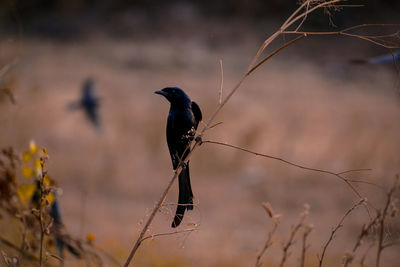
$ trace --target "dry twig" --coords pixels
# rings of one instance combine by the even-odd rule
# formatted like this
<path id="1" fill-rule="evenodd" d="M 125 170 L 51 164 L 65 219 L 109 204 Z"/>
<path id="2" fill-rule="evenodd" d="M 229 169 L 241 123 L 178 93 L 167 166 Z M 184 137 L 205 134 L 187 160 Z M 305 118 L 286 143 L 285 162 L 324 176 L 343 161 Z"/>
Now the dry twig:
<path id="1" fill-rule="evenodd" d="M 304 226 L 304 222 L 307 217 L 309 213 L 309 208 L 310 208 L 308 204 L 305 204 L 304 209 L 305 210 L 301 213 L 300 220 L 298 223 L 298 224 L 293 227 L 292 228 L 288 241 L 284 244 L 283 249 L 283 253 L 281 261 L 279 265 L 281 267 L 285 266 L 284 265 L 284 264 L 289 256 L 289 249 L 294 243 L 295 242 L 294 239 L 298 231 Z"/>
<path id="2" fill-rule="evenodd" d="M 313 228 L 314 227 L 310 224 L 304 226 L 304 231 L 302 239 L 302 245 L 301 258 L 301 262 L 300 266 L 303 267 L 305 266 L 306 251 L 309 246 L 307 244 L 307 238 L 308 236 L 311 232 Z"/>
<path id="3" fill-rule="evenodd" d="M 327 249 L 329 245 L 333 239 L 336 233 L 343 225 L 343 223 L 347 216 L 358 207 L 367 201 L 365 200 L 367 199 L 361 199 L 350 208 L 343 216 L 339 222 L 333 229 L 327 241 L 324 246 L 322 251 L 321 256 L 319 259 L 319 267 L 321 267 L 323 263 L 324 257 Z"/>
<path id="4" fill-rule="evenodd" d="M 263 203 L 263 206 L 266 211 L 268 215 L 273 221 L 274 225 L 272 230 L 268 233 L 268 236 L 263 248 L 262 249 L 258 255 L 257 255 L 255 267 L 261 267 L 262 263 L 261 260 L 262 256 L 264 255 L 266 251 L 272 244 L 272 238 L 276 231 L 280 221 L 280 217 L 282 217 L 278 214 L 275 214 L 270 204 L 268 203 Z"/>

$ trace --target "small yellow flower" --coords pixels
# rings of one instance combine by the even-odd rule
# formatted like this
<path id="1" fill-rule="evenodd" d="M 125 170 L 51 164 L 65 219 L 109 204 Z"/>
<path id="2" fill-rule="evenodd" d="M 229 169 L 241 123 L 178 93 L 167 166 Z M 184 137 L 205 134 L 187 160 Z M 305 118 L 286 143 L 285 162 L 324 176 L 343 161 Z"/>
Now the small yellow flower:
<path id="1" fill-rule="evenodd" d="M 21 184 L 17 189 L 17 194 L 21 201 L 25 203 L 31 199 L 36 189 L 36 185 L 34 184 Z"/>
<path id="2" fill-rule="evenodd" d="M 29 148 L 31 153 L 34 154 L 38 151 L 37 145 L 36 145 L 35 141 L 31 140 L 29 144 Z"/>
<path id="3" fill-rule="evenodd" d="M 41 150 L 41 154 L 44 156 L 48 156 L 48 153 L 46 148 L 42 148 Z"/>
<path id="4" fill-rule="evenodd" d="M 88 234 L 87 235 L 87 241 L 89 244 L 93 244 L 96 238 L 96 236 L 94 234 L 90 233 Z"/>
<path id="5" fill-rule="evenodd" d="M 31 160 L 32 156 L 31 152 L 27 151 L 23 153 L 22 158 L 25 163 L 29 162 Z"/>
<path id="6" fill-rule="evenodd" d="M 35 171 L 29 166 L 24 166 L 22 169 L 22 174 L 24 178 L 28 179 L 32 177 L 33 175 L 34 177 Z"/>
<path id="7" fill-rule="evenodd" d="M 52 181 L 50 177 L 46 175 L 45 176 L 43 180 L 43 184 L 46 186 L 48 186 L 52 185 Z"/>
<path id="8" fill-rule="evenodd" d="M 51 206 L 54 202 L 55 200 L 55 199 L 54 195 L 52 194 L 54 193 L 51 193 L 45 196 L 45 197 L 48 201 Z"/>

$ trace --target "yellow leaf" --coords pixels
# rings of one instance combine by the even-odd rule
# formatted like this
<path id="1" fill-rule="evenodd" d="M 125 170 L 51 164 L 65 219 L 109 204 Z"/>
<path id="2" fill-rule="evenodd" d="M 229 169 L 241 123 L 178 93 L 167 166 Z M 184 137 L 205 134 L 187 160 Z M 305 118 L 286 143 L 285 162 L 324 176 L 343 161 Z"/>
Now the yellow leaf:
<path id="1" fill-rule="evenodd" d="M 41 150 L 41 154 L 44 156 L 48 156 L 48 153 L 46 148 L 42 148 Z"/>
<path id="2" fill-rule="evenodd" d="M 52 194 L 54 193 L 51 193 L 45 196 L 45 197 L 49 202 L 50 206 L 51 205 L 54 203 L 55 199 L 54 195 Z"/>
<path id="3" fill-rule="evenodd" d="M 22 169 L 22 174 L 24 178 L 28 179 L 32 177 L 35 173 L 35 171 L 29 166 L 24 166 Z"/>
<path id="4" fill-rule="evenodd" d="M 30 151 L 33 155 L 34 154 L 36 153 L 38 149 L 36 144 L 35 141 L 31 140 L 29 144 Z"/>
<path id="5" fill-rule="evenodd" d="M 90 233 L 88 233 L 87 236 L 87 241 L 89 244 L 93 244 L 94 240 L 95 242 L 96 236 L 94 234 Z"/>
<path id="6" fill-rule="evenodd" d="M 17 189 L 17 194 L 21 201 L 25 203 L 31 199 L 36 189 L 36 185 L 34 184 L 21 184 Z"/>
<path id="7" fill-rule="evenodd" d="M 29 162 L 32 157 L 31 153 L 28 151 L 27 151 L 23 153 L 22 157 L 23 161 L 27 163 L 28 162 Z"/>
<path id="8" fill-rule="evenodd" d="M 52 183 L 51 178 L 46 175 L 43 180 L 43 184 L 47 186 L 50 186 Z"/>
<path id="9" fill-rule="evenodd" d="M 37 174 L 41 173 L 41 168 L 42 170 L 41 163 L 40 159 L 36 159 L 34 163 L 35 169 L 36 169 L 36 173 L 39 173 Z"/>

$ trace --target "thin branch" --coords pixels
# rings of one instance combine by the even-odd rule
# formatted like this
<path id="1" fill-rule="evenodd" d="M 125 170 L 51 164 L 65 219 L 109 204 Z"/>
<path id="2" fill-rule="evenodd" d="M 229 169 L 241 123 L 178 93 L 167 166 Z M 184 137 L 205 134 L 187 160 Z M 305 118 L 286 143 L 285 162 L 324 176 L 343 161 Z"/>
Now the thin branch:
<path id="1" fill-rule="evenodd" d="M 288 241 L 286 243 L 283 248 L 283 253 L 281 261 L 279 266 L 282 267 L 284 266 L 284 264 L 289 256 L 289 249 L 294 243 L 294 239 L 298 231 L 304 226 L 304 222 L 306 218 L 308 215 L 309 210 L 309 206 L 306 204 L 303 212 L 301 213 L 300 220 L 298 223 L 298 224 L 293 227 L 292 228 Z"/>
<path id="2" fill-rule="evenodd" d="M 220 122 L 216 123 L 208 127 L 208 129 L 211 129 L 218 126 L 222 124 L 224 122 Z"/>
<path id="3" fill-rule="evenodd" d="M 365 199 L 361 199 L 361 200 L 354 204 L 343 216 L 339 222 L 333 230 L 332 230 L 330 235 L 328 239 L 323 248 L 321 256 L 319 260 L 319 267 L 321 267 L 323 263 L 324 257 L 327 249 L 329 245 L 333 239 L 336 233 L 343 225 L 343 223 L 347 216 L 358 207 L 364 203 L 365 203 L 366 200 Z"/>
<path id="4" fill-rule="evenodd" d="M 222 96 L 223 88 L 224 80 L 223 63 L 221 58 L 220 61 L 220 66 L 221 80 L 220 84 L 219 97 L 218 104 L 221 105 L 222 100 Z"/>
<path id="5" fill-rule="evenodd" d="M 143 239 L 139 242 L 142 242 L 148 239 L 152 239 L 156 237 L 162 236 L 166 236 L 178 234 L 183 233 L 191 233 L 191 232 L 199 230 L 198 228 L 190 228 L 192 229 L 188 229 L 179 231 L 175 231 L 166 233 L 162 233 L 150 235 L 142 238 Z"/>
<path id="6" fill-rule="evenodd" d="M 306 16 L 304 16 L 302 20 L 298 26 L 296 27 L 295 31 L 298 31 L 301 27 L 307 18 L 307 14 Z M 305 3 L 306 3 L 305 7 L 306 11 L 308 11 L 310 6 L 310 4 L 312 0 L 306 0 Z"/>
<path id="7" fill-rule="evenodd" d="M 43 263 L 43 246 L 45 229 L 44 225 L 43 216 L 43 212 L 44 192 L 44 179 L 45 175 L 44 166 L 44 162 L 41 158 L 40 161 L 41 170 L 40 185 L 40 189 L 39 204 L 38 202 L 39 208 L 39 215 L 40 234 L 40 247 L 39 266 L 41 267 Z"/>
<path id="8" fill-rule="evenodd" d="M 359 198 L 362 198 L 361 194 L 356 190 L 354 186 L 350 183 L 348 179 L 344 177 L 339 174 L 334 172 L 321 169 L 308 167 L 291 162 L 282 158 L 256 152 L 243 148 L 233 145 L 221 142 L 214 141 L 208 140 L 204 140 L 203 143 L 207 143 L 219 145 L 228 147 L 243 151 L 254 155 L 263 157 L 283 162 L 283 163 L 302 169 L 317 172 L 323 173 L 335 176 L 337 177 L 346 183 Z"/>
<path id="9" fill-rule="evenodd" d="M 302 35 L 290 41 L 279 48 L 277 49 L 272 53 L 255 66 L 253 67 L 249 67 L 248 71 L 245 74 L 234 87 L 231 91 L 224 99 L 221 104 L 217 106 L 216 110 L 214 112 L 210 117 L 198 135 L 198 136 L 202 137 L 204 133 L 209 127 L 219 112 L 225 105 L 230 99 L 233 95 L 240 87 L 250 74 L 263 64 L 269 59 L 273 56 L 277 54 L 285 48 L 293 44 L 297 41 L 307 36 L 303 35 Z"/>
<path id="10" fill-rule="evenodd" d="M 310 234 L 312 230 L 312 226 L 310 225 L 308 225 L 303 228 L 305 228 L 304 231 L 302 239 L 301 262 L 301 263 L 300 267 L 304 267 L 305 265 L 306 251 L 308 247 L 306 242 L 307 240 L 308 235 Z"/>
<path id="11" fill-rule="evenodd" d="M 391 188 L 387 195 L 387 201 L 381 216 L 380 215 L 379 226 L 380 228 L 378 245 L 376 261 L 376 267 L 379 267 L 380 263 L 381 254 L 384 248 L 384 243 L 383 245 L 384 239 L 385 221 L 388 211 L 389 207 L 392 202 L 392 197 L 394 193 L 398 188 L 399 177 L 397 176 L 395 179 L 394 185 Z"/>
<path id="12" fill-rule="evenodd" d="M 173 183 L 178 176 L 181 172 L 182 170 L 182 166 L 183 158 L 185 155 L 187 150 L 190 149 L 191 142 L 190 142 L 185 149 L 180 159 L 178 166 L 174 172 L 174 174 L 170 180 L 167 186 L 160 197 L 160 198 L 153 209 L 148 219 L 147 220 L 145 225 L 139 235 L 124 265 L 124 267 L 128 267 L 130 263 L 141 243 L 143 238 L 152 222 L 156 214 L 161 207 L 164 202 L 169 191 Z M 186 162 L 190 160 L 190 156 L 196 148 L 198 143 L 197 141 L 189 152 L 186 157 Z"/>
<path id="13" fill-rule="evenodd" d="M 276 231 L 279 225 L 280 221 L 280 216 L 279 214 L 275 214 L 270 204 L 268 203 L 263 203 L 263 206 L 267 213 L 269 217 L 273 220 L 274 224 L 273 228 L 268 234 L 267 240 L 266 241 L 262 249 L 258 255 L 257 256 L 256 260 L 255 267 L 261 267 L 262 264 L 261 259 L 263 255 L 264 255 L 266 251 L 272 244 L 272 238 Z"/>
<path id="14" fill-rule="evenodd" d="M 259 267 L 262 265 L 261 260 L 262 257 L 266 251 L 272 244 L 272 238 L 276 231 L 278 227 L 279 223 L 280 222 L 274 222 L 274 224 L 273 228 L 268 234 L 268 236 L 263 248 L 262 249 L 258 255 L 257 255 L 255 267 Z"/>
<path id="15" fill-rule="evenodd" d="M 380 255 L 385 246 L 383 242 L 384 234 L 384 224 L 386 215 L 388 211 L 389 207 L 392 202 L 392 196 L 398 188 L 399 177 L 396 176 L 394 184 L 390 189 L 387 195 L 387 200 L 383 212 L 377 210 L 377 215 L 372 219 L 368 225 L 363 225 L 363 226 L 355 244 L 351 252 L 347 252 L 344 258 L 343 266 L 346 267 L 351 263 L 354 257 L 355 252 L 361 245 L 363 240 L 371 231 L 375 227 L 379 227 L 380 230 L 379 235 L 378 246 L 377 251 L 376 266 L 379 266 L 380 260 Z"/>
<path id="16" fill-rule="evenodd" d="M 367 181 L 359 180 L 348 179 L 349 182 L 354 183 L 361 183 L 370 185 L 378 188 L 379 189 L 384 190 L 386 189 L 382 186 L 372 182 Z"/>
<path id="17" fill-rule="evenodd" d="M 364 168 L 360 169 L 355 169 L 343 171 L 338 173 L 338 174 L 342 175 L 340 174 L 346 174 L 352 172 L 356 172 L 367 171 L 371 171 L 372 169 L 367 168 Z"/>
<path id="18" fill-rule="evenodd" d="M 340 35 L 364 40 L 372 43 L 376 45 L 384 47 L 388 49 L 392 49 L 399 48 L 400 44 L 391 42 L 387 40 L 383 40 L 382 38 L 397 37 L 397 34 L 380 35 L 376 36 L 372 35 L 366 35 L 351 33 L 349 32 L 362 28 L 366 28 L 376 26 L 374 27 L 393 26 L 400 26 L 399 24 L 362 24 L 360 25 L 352 26 L 339 31 L 321 32 L 312 32 L 302 31 L 304 32 L 296 31 L 283 31 L 282 34 L 291 34 L 300 35 L 304 34 L 309 35 Z"/>
<path id="19" fill-rule="evenodd" d="M 160 198 L 155 205 L 145 225 L 139 235 L 127 259 L 124 265 L 124 267 L 130 266 L 129 265 L 132 259 L 140 245 L 144 237 L 144 236 L 152 222 L 156 214 L 160 208 L 166 197 L 173 183 L 182 170 L 181 166 L 174 171 L 174 174 L 170 180 L 167 186 L 163 192 Z"/>

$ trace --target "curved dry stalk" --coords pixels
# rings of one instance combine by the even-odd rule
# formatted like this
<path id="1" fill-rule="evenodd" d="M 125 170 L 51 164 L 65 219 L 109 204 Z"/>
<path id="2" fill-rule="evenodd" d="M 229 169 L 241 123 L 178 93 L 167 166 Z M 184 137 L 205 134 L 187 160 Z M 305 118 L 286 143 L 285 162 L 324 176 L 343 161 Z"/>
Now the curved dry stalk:
<path id="1" fill-rule="evenodd" d="M 306 253 L 308 247 L 309 249 L 309 245 L 307 245 L 307 238 L 308 236 L 311 232 L 313 228 L 312 229 L 312 225 L 308 225 L 304 226 L 304 231 L 302 239 L 302 245 L 301 256 L 300 267 L 304 267 L 305 265 Z"/>
<path id="2" fill-rule="evenodd" d="M 396 176 L 395 181 L 393 185 L 389 190 L 386 196 L 386 201 L 385 205 L 382 210 L 378 210 L 376 216 L 371 220 L 369 224 L 363 226 L 360 233 L 357 238 L 356 242 L 353 247 L 352 251 L 347 252 L 343 260 L 343 266 L 346 267 L 353 261 L 355 253 L 360 246 L 365 237 L 367 237 L 374 228 L 379 229 L 378 236 L 378 242 L 376 262 L 377 267 L 380 265 L 380 258 L 382 251 L 386 248 L 386 244 L 384 244 L 385 223 L 385 219 L 388 214 L 389 208 L 392 202 L 392 198 L 395 191 L 399 189 L 399 178 L 400 177 Z"/>
<path id="3" fill-rule="evenodd" d="M 264 255 L 266 251 L 272 244 L 272 238 L 276 231 L 280 223 L 280 219 L 281 215 L 277 214 L 275 214 L 269 202 L 266 203 L 263 203 L 263 206 L 266 211 L 268 215 L 273 221 L 274 225 L 272 230 L 268 233 L 268 236 L 266 241 L 262 249 L 257 256 L 256 260 L 255 267 L 261 267 L 262 265 L 261 259 L 263 255 Z"/>
<path id="4" fill-rule="evenodd" d="M 379 237 L 377 253 L 376 262 L 376 267 L 379 267 L 380 263 L 380 257 L 383 250 L 385 248 L 384 243 L 385 220 L 388 213 L 388 211 L 389 207 L 392 202 L 392 198 L 395 191 L 398 189 L 399 178 L 398 175 L 395 179 L 394 185 L 392 186 L 387 195 L 387 200 L 384 208 L 379 220 Z"/>
<path id="5" fill-rule="evenodd" d="M 268 233 L 268 236 L 263 248 L 262 249 L 258 255 L 257 255 L 255 267 L 260 267 L 262 266 L 261 259 L 264 254 L 268 248 L 272 245 L 272 238 L 275 233 L 277 229 L 279 224 L 279 220 L 275 220 L 274 223 L 273 229 Z"/>
<path id="6" fill-rule="evenodd" d="M 340 172 L 337 174 L 344 174 L 352 172 L 357 172 L 366 171 L 370 171 L 373 169 L 367 168 L 362 168 L 360 169 L 353 169 Z"/>
<path id="7" fill-rule="evenodd" d="M 167 186 L 162 194 L 160 198 L 155 205 L 147 221 L 139 235 L 124 265 L 124 267 L 128 267 L 132 259 L 140 245 L 144 237 L 144 236 L 152 222 L 156 214 L 160 208 L 166 197 L 173 183 L 182 170 L 182 169 L 180 166 L 174 173 Z"/>
<path id="8" fill-rule="evenodd" d="M 173 235 L 183 233 L 190 233 L 200 229 L 196 228 L 191 228 L 189 229 L 178 231 L 176 231 L 164 233 L 155 234 L 144 237 L 142 239 L 140 242 L 142 242 L 148 239 L 152 239 L 156 237 L 163 236 Z"/>
<path id="9" fill-rule="evenodd" d="M 309 208 L 310 208 L 308 204 L 305 204 L 303 212 L 301 213 L 299 222 L 294 226 L 292 228 L 288 241 L 284 244 L 283 249 L 283 253 L 281 261 L 279 265 L 279 267 L 283 267 L 286 261 L 290 254 L 289 252 L 289 248 L 295 243 L 295 240 L 294 239 L 298 231 L 303 227 L 304 227 L 304 222 L 306 219 L 309 213 Z"/>
<path id="10" fill-rule="evenodd" d="M 328 239 L 323 248 L 321 256 L 319 260 L 319 267 L 321 267 L 322 266 L 324 257 L 327 249 L 334 237 L 336 232 L 343 226 L 343 223 L 346 217 L 353 211 L 358 207 L 363 204 L 366 200 L 365 199 L 361 199 L 361 200 L 354 204 L 343 216 L 339 222 L 333 230 L 332 230 L 330 235 Z"/>
<path id="11" fill-rule="evenodd" d="M 186 163 L 189 161 L 192 154 L 195 150 L 199 143 L 197 140 L 186 157 L 185 161 L 183 161 L 183 157 L 188 149 L 190 148 L 192 142 L 190 142 L 182 154 L 178 167 L 174 172 L 174 174 L 170 180 L 167 186 L 160 197 L 160 198 L 157 202 L 138 237 L 136 240 L 134 245 L 125 263 L 124 262 L 124 267 L 128 267 L 130 263 L 137 250 L 141 244 L 146 233 L 154 218 L 156 214 L 159 210 L 164 202 L 169 191 L 172 185 L 181 172 L 182 170 L 182 164 L 180 163 L 184 162 Z"/>
<path id="12" fill-rule="evenodd" d="M 330 0 L 317 3 L 312 8 L 308 8 L 301 13 L 302 9 L 306 7 L 309 3 L 314 2 L 311 0 L 307 0 L 300 5 L 289 17 L 282 25 L 279 30 L 270 36 L 262 45 L 256 54 L 249 66 L 248 70 L 250 70 L 256 63 L 265 49 L 279 36 L 283 33 L 291 26 L 298 21 L 318 9 L 325 7 L 334 5 L 335 3 L 348 1 L 346 0 Z"/>
<path id="13" fill-rule="evenodd" d="M 337 177 L 346 183 L 359 198 L 362 198 L 361 194 L 358 191 L 350 182 L 347 178 L 343 177 L 340 173 L 336 173 L 334 172 L 316 168 L 307 167 L 281 158 L 269 155 L 260 153 L 243 148 L 233 145 L 221 142 L 208 140 L 204 140 L 203 143 L 207 143 L 219 145 L 228 147 L 236 149 L 245 152 L 255 155 L 283 162 L 283 163 L 302 169 L 317 172 L 323 173 L 335 176 Z"/>
<path id="14" fill-rule="evenodd" d="M 400 27 L 400 24 L 362 24 L 360 25 L 352 26 L 339 31 L 322 32 L 318 32 L 296 31 L 298 30 L 292 31 L 283 31 L 282 34 L 286 34 L 303 35 L 303 34 L 310 35 L 339 35 L 344 36 L 351 37 L 367 41 L 379 46 L 389 49 L 395 49 L 400 48 L 400 44 L 399 34 L 398 30 L 397 32 L 385 35 L 367 35 L 352 33 L 349 32 L 354 30 L 359 29 L 371 27 L 388 27 L 395 26 Z M 399 43 L 389 41 L 382 38 L 388 38 L 390 37 L 399 39 Z"/>

